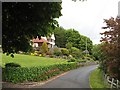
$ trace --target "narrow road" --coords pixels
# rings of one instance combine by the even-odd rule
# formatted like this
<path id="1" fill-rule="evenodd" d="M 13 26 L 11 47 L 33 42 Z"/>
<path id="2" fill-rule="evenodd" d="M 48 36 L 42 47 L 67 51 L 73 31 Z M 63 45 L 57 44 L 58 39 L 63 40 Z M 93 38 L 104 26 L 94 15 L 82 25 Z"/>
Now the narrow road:
<path id="1" fill-rule="evenodd" d="M 97 69 L 97 65 L 91 65 L 93 66 L 89 66 L 81 67 L 77 69 L 69 71 L 68 73 L 56 79 L 45 84 L 44 85 L 35 87 L 36 88 L 90 88 L 89 82 L 89 78 L 90 72 L 94 70 L 96 67 Z"/>

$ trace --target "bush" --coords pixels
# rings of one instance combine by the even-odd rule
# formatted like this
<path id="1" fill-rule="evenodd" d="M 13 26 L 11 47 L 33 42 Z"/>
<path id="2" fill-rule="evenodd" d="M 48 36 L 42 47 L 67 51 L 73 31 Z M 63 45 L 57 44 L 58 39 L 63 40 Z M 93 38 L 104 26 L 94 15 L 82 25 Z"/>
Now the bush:
<path id="1" fill-rule="evenodd" d="M 48 66 L 40 67 L 28 67 L 30 68 L 26 67 L 12 68 L 6 69 L 8 68 L 5 68 L 2 70 L 3 80 L 4 81 L 15 83 L 17 83 L 27 81 L 41 81 L 46 80 L 51 77 L 61 73 L 64 71 L 66 71 L 77 68 L 78 67 L 80 67 L 75 63 L 69 63 L 67 64 L 60 64 Z"/>
<path id="2" fill-rule="evenodd" d="M 72 59 L 68 60 L 68 62 L 75 62 L 77 60 L 74 58 L 70 58 Z"/>
<path id="3" fill-rule="evenodd" d="M 52 55 L 52 53 L 53 52 L 49 51 L 45 54 L 48 55 Z"/>
<path id="4" fill-rule="evenodd" d="M 69 55 L 68 58 L 69 59 L 73 58 L 73 56 L 71 55 Z"/>
<path id="5" fill-rule="evenodd" d="M 85 60 L 80 60 L 80 59 L 76 61 L 79 63 L 85 63 L 87 61 Z"/>
<path id="6" fill-rule="evenodd" d="M 5 64 L 5 66 L 6 68 L 11 67 L 21 67 L 19 64 L 15 63 L 9 63 Z"/>
<path id="7" fill-rule="evenodd" d="M 64 59 L 68 59 L 68 57 L 66 56 L 61 57 Z"/>
<path id="8" fill-rule="evenodd" d="M 47 55 L 44 53 L 42 53 L 41 56 L 44 57 Z"/>
<path id="9" fill-rule="evenodd" d="M 79 58 L 82 56 L 82 52 L 77 48 L 76 47 L 72 47 L 70 51 L 71 51 L 71 54 L 73 57 L 78 59 Z"/>
<path id="10" fill-rule="evenodd" d="M 39 54 L 40 58 L 42 55 L 43 54 Z"/>
<path id="11" fill-rule="evenodd" d="M 42 47 L 41 45 L 41 49 L 42 53 L 47 53 L 48 51 L 48 46 L 46 42 L 43 42 Z"/>
<path id="12" fill-rule="evenodd" d="M 52 58 L 55 56 L 53 55 L 48 56 L 51 58 Z"/>
<path id="13" fill-rule="evenodd" d="M 53 54 L 57 56 L 60 56 L 61 54 L 61 50 L 60 52 L 59 48 L 54 48 L 54 53 Z"/>
<path id="14" fill-rule="evenodd" d="M 32 56 L 34 56 L 34 53 L 31 53 Z"/>
<path id="15" fill-rule="evenodd" d="M 68 56 L 69 54 L 69 50 L 65 48 L 62 48 L 61 50 L 62 54 Z"/>

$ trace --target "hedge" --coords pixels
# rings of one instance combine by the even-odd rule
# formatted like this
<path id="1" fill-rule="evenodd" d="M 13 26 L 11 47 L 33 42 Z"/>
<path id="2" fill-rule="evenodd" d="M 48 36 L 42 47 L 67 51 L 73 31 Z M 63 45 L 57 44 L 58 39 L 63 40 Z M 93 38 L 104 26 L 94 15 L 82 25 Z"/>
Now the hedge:
<path id="1" fill-rule="evenodd" d="M 80 67 L 75 63 L 70 63 L 66 64 L 62 64 L 54 65 L 43 67 L 15 67 L 3 68 L 2 71 L 2 77 L 3 81 L 5 81 L 15 83 L 30 81 L 41 81 L 46 80 L 51 77 L 61 73 L 65 71 L 66 71 L 77 68 L 78 67 Z"/>

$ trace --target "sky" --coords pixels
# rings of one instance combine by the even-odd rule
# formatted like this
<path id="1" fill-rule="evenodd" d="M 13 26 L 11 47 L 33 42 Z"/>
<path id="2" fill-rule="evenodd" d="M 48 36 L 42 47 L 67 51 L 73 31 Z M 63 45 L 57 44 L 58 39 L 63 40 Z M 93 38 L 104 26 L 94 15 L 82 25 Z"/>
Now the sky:
<path id="1" fill-rule="evenodd" d="M 118 3 L 120 0 L 88 0 L 83 2 L 78 0 L 76 0 L 76 3 L 75 0 L 62 0 L 62 9 L 61 11 L 62 15 L 58 20 L 59 25 L 66 29 L 74 29 L 78 31 L 79 31 L 79 33 L 88 37 L 93 41 L 93 44 L 98 44 L 100 43 L 100 39 L 101 37 L 100 33 L 104 31 L 104 30 L 100 28 L 104 26 L 105 26 L 104 19 L 109 19 L 111 17 L 117 18 L 116 17 L 118 14 Z"/>

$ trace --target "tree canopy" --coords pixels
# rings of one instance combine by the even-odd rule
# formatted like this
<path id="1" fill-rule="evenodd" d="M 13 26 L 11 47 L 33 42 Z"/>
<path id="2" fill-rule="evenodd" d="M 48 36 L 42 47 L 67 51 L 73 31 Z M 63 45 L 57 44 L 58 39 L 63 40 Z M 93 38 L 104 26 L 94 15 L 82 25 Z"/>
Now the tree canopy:
<path id="1" fill-rule="evenodd" d="M 50 33 L 52 33 L 55 27 L 59 25 L 55 19 L 55 18 L 59 18 L 62 14 L 61 13 L 61 2 L 3 2 L 2 5 L 2 43 L 3 53 L 13 53 L 19 51 L 25 51 L 25 52 L 29 50 L 30 46 L 30 44 L 29 44 L 31 39 L 36 36 L 41 36 L 48 35 Z"/>
<path id="2" fill-rule="evenodd" d="M 103 62 L 104 66 L 106 64 L 107 71 L 105 71 L 111 75 L 111 76 L 119 79 L 120 81 L 120 72 L 119 74 L 120 70 L 120 57 L 119 59 L 120 55 L 120 19 L 118 16 L 116 19 L 112 17 L 113 18 L 107 19 L 109 20 L 105 19 L 106 27 L 103 27 L 103 29 L 109 29 L 104 32 L 100 34 L 103 35 L 102 40 L 101 38 L 101 42 L 104 42 L 105 43 L 103 47 L 102 48 L 107 57 L 104 63 Z"/>
<path id="3" fill-rule="evenodd" d="M 65 30 L 63 27 L 57 27 L 54 32 L 55 36 L 55 43 L 58 47 L 65 48 L 66 43 Z"/>
<path id="4" fill-rule="evenodd" d="M 55 32 L 55 36 L 56 40 L 55 42 L 58 47 L 64 48 L 67 47 L 65 48 L 75 47 L 83 51 L 86 50 L 86 39 L 87 41 L 87 48 L 90 53 L 91 53 L 92 48 L 93 44 L 91 40 L 89 40 L 91 39 L 85 36 L 80 34 L 77 30 L 71 29 L 69 29 L 67 30 L 61 27 L 57 27 L 59 28 L 56 28 Z"/>

